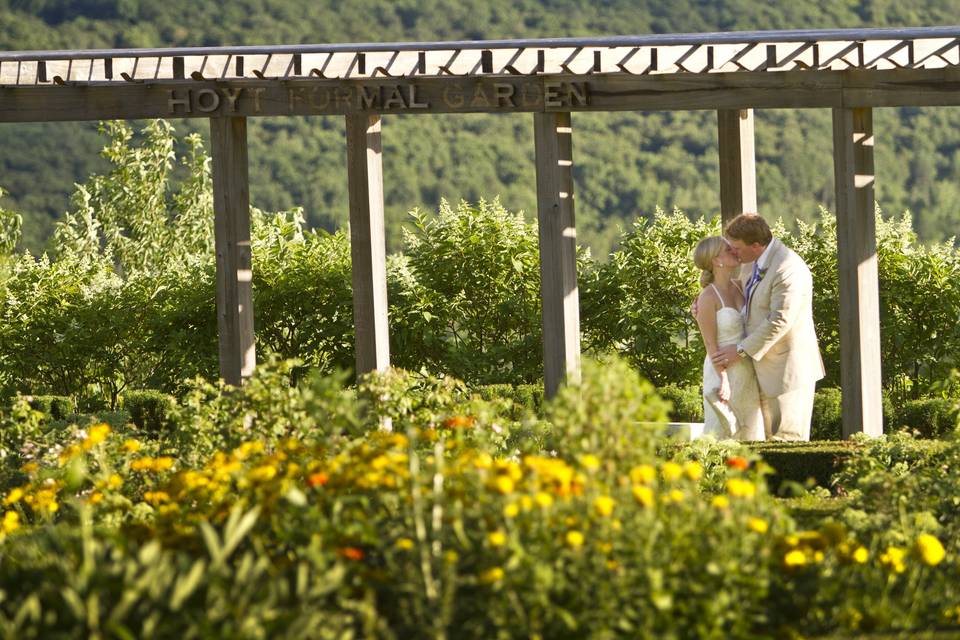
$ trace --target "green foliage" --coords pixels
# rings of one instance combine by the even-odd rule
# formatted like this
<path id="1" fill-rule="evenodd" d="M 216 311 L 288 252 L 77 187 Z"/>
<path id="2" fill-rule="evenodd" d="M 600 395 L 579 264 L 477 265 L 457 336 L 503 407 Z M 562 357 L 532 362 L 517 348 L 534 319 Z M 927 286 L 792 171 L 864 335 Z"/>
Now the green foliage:
<path id="1" fill-rule="evenodd" d="M 699 290 L 697 270 L 692 259 L 692 249 L 702 237 L 719 234 L 719 221 L 692 221 L 679 211 L 668 214 L 658 211 L 652 222 L 639 221 L 622 237 L 621 248 L 610 256 L 609 262 L 588 273 L 584 278 L 581 302 L 585 343 L 588 349 L 600 352 L 611 350 L 618 352 L 647 379 L 658 385 L 671 383 L 690 384 L 701 380 L 704 349 L 689 309 Z"/>
<path id="2" fill-rule="evenodd" d="M 828 387 L 818 389 L 815 394 L 811 424 L 811 440 L 839 440 L 843 438 L 842 427 L 842 394 L 840 388 Z"/>
<path id="3" fill-rule="evenodd" d="M 50 419 L 55 420 L 60 420 L 75 412 L 76 408 L 76 404 L 72 398 L 68 396 L 45 395 L 29 397 L 28 401 L 31 408 L 41 412 Z"/>
<path id="4" fill-rule="evenodd" d="M 125 392 L 122 397 L 123 408 L 128 412 L 131 421 L 139 428 L 148 432 L 157 433 L 169 427 L 169 416 L 176 403 L 175 398 L 167 394 L 153 390 L 136 390 Z"/>
<path id="5" fill-rule="evenodd" d="M 703 398 L 701 385 L 680 386 L 675 384 L 669 384 L 657 387 L 657 392 L 660 397 L 672 403 L 672 408 L 669 413 L 669 420 L 676 422 L 703 422 Z"/>
<path id="6" fill-rule="evenodd" d="M 508 212 L 498 201 L 488 202 L 481 200 L 475 206 L 461 201 L 455 209 L 443 201 L 436 217 L 417 210 L 411 213 L 416 231 L 405 233 L 405 254 L 427 300 L 421 313 L 420 346 L 408 342 L 408 352 L 397 360 L 401 366 L 413 364 L 450 372 L 454 376 L 482 383 L 495 382 L 531 383 L 541 377 L 542 363 L 541 350 L 539 254 L 535 228 L 524 222 L 521 215 Z"/>
<path id="7" fill-rule="evenodd" d="M 611 358 L 605 361 L 583 361 L 582 384 L 567 384 L 545 407 L 546 419 L 552 428 L 547 446 L 569 460 L 590 453 L 612 464 L 626 464 L 654 456 L 659 435 L 656 426 L 648 423 L 665 422 L 669 405 L 658 396 L 653 385 L 642 378 L 621 358 Z"/>
<path id="8" fill-rule="evenodd" d="M 956 401 L 952 399 L 934 398 L 906 401 L 897 412 L 892 426 L 894 430 L 908 430 L 916 432 L 921 438 L 939 438 L 949 436 L 956 433 L 958 424 L 958 409 Z"/>

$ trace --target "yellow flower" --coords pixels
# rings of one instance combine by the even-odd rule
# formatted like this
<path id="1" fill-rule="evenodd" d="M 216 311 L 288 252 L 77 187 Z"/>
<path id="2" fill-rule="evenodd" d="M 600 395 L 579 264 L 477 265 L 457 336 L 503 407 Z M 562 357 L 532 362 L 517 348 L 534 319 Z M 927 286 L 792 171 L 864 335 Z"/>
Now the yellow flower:
<path id="1" fill-rule="evenodd" d="M 127 453 L 134 453 L 138 452 L 141 448 L 141 444 L 138 440 L 134 439 L 128 439 L 123 442 L 121 446 L 121 450 Z"/>
<path id="2" fill-rule="evenodd" d="M 82 453 L 82 448 L 77 445 L 70 445 L 64 449 L 64 451 L 59 455 L 58 460 L 60 466 L 63 466 L 73 458 Z"/>
<path id="3" fill-rule="evenodd" d="M 580 459 L 581 465 L 585 468 L 590 471 L 595 471 L 600 467 L 601 463 L 598 457 L 592 454 L 584 454 Z"/>
<path id="4" fill-rule="evenodd" d="M 507 538 L 506 534 L 502 531 L 497 530 L 488 534 L 487 538 L 490 545 L 496 547 L 504 546 L 507 542 Z"/>
<path id="5" fill-rule="evenodd" d="M 713 507 L 720 509 L 725 509 L 729 507 L 730 503 L 728 498 L 724 495 L 717 495 L 712 498 L 711 503 Z"/>
<path id="6" fill-rule="evenodd" d="M 91 427 L 87 436 L 82 443 L 82 449 L 87 450 L 103 442 L 112 431 L 109 425 L 101 423 Z"/>
<path id="7" fill-rule="evenodd" d="M 869 558 L 869 554 L 867 549 L 863 546 L 859 546 L 858 548 L 854 550 L 851 556 L 854 561 L 859 564 L 865 564 Z"/>
<path id="8" fill-rule="evenodd" d="M 87 502 L 92 505 L 95 505 L 99 503 L 103 500 L 103 494 L 98 491 L 93 491 L 89 496 Z"/>
<path id="9" fill-rule="evenodd" d="M 154 470 L 159 471 L 163 471 L 171 469 L 173 465 L 173 458 L 164 456 L 155 459 L 154 464 Z"/>
<path id="10" fill-rule="evenodd" d="M 515 485 L 514 480 L 508 476 L 502 475 L 498 475 L 495 481 L 495 487 L 500 493 L 505 495 L 513 492 Z"/>
<path id="11" fill-rule="evenodd" d="M 16 503 L 20 501 L 24 496 L 24 492 L 22 488 L 18 487 L 13 489 L 9 492 L 4 500 L 4 505 L 8 506 Z"/>
<path id="12" fill-rule="evenodd" d="M 402 550 L 410 550 L 414 548 L 415 544 L 411 539 L 403 537 L 397 540 L 396 543 L 396 547 Z"/>
<path id="13" fill-rule="evenodd" d="M 474 466 L 479 469 L 488 469 L 492 467 L 493 461 L 492 456 L 487 453 L 482 453 L 477 455 L 474 461 Z"/>
<path id="14" fill-rule="evenodd" d="M 596 498 L 594 502 L 594 508 L 599 516 L 606 517 L 612 514 L 616 502 L 612 497 L 604 495 Z"/>
<path id="15" fill-rule="evenodd" d="M 929 566 L 934 566 L 940 563 L 946 556 L 945 550 L 940 541 L 935 536 L 928 534 L 922 534 L 917 539 L 915 543 L 915 550 L 925 564 Z"/>
<path id="16" fill-rule="evenodd" d="M 11 533 L 20 527 L 20 515 L 15 511 L 8 511 L 4 513 L 2 525 L 2 531 L 6 534 Z"/>
<path id="17" fill-rule="evenodd" d="M 632 487 L 632 493 L 637 502 L 646 507 L 650 507 L 654 505 L 654 491 L 649 487 L 641 485 L 636 485 Z"/>
<path id="18" fill-rule="evenodd" d="M 519 513 L 520 508 L 517 503 L 511 503 L 504 506 L 503 513 L 506 518 L 515 518 Z"/>
<path id="19" fill-rule="evenodd" d="M 532 498 L 527 495 L 523 495 L 520 499 L 520 505 L 522 509 L 526 512 L 531 510 L 534 503 Z"/>
<path id="20" fill-rule="evenodd" d="M 760 534 L 763 534 L 767 532 L 769 527 L 768 522 L 760 518 L 755 517 L 751 517 L 748 521 L 747 525 L 750 530 Z"/>
<path id="21" fill-rule="evenodd" d="M 122 487 L 123 483 L 122 477 L 117 474 L 111 474 L 108 479 L 106 485 L 111 489 L 118 489 Z"/>
<path id="22" fill-rule="evenodd" d="M 702 465 L 696 461 L 689 461 L 684 464 L 684 471 L 688 478 L 693 481 L 697 481 L 702 478 L 704 471 Z"/>
<path id="23" fill-rule="evenodd" d="M 32 474 L 39 470 L 39 464 L 32 462 L 24 464 L 21 468 L 21 471 L 27 474 Z"/>
<path id="24" fill-rule="evenodd" d="M 672 462 L 665 462 L 661 467 L 661 474 L 666 481 L 674 481 L 680 478 L 683 474 L 683 469 L 679 464 Z"/>
<path id="25" fill-rule="evenodd" d="M 543 508 L 548 508 L 553 505 L 554 500 L 552 496 L 548 493 L 540 491 L 536 494 L 534 499 L 537 505 Z"/>
<path id="26" fill-rule="evenodd" d="M 166 492 L 162 491 L 151 491 L 144 493 L 144 499 L 148 502 L 156 506 L 162 503 L 169 502 L 170 496 Z"/>
<path id="27" fill-rule="evenodd" d="M 250 456 L 251 455 L 263 452 L 264 448 L 264 444 L 259 441 L 243 442 L 241 445 L 234 449 L 233 454 L 237 459 L 242 460 Z"/>
<path id="28" fill-rule="evenodd" d="M 277 468 L 273 465 L 268 464 L 257 467 L 251 470 L 248 475 L 249 479 L 254 482 L 266 482 L 273 479 L 277 474 Z"/>
<path id="29" fill-rule="evenodd" d="M 630 470 L 630 475 L 631 481 L 635 484 L 649 484 L 653 482 L 656 476 L 656 469 L 652 466 L 647 464 L 643 464 L 635 467 Z"/>
<path id="30" fill-rule="evenodd" d="M 570 547 L 577 548 L 581 547 L 584 543 L 585 539 L 583 534 L 578 531 L 574 530 L 570 531 L 566 534 L 566 542 Z"/>
<path id="31" fill-rule="evenodd" d="M 784 557 L 784 565 L 789 568 L 797 567 L 805 565 L 807 563 L 807 559 L 806 555 L 803 551 L 794 549 L 796 550 L 789 551 Z"/>
<path id="32" fill-rule="evenodd" d="M 879 558 L 881 565 L 885 566 L 896 573 L 902 573 L 906 570 L 906 566 L 904 562 L 906 555 L 906 551 L 900 547 L 890 546 L 886 550 Z"/>
<path id="33" fill-rule="evenodd" d="M 736 497 L 747 498 L 751 498 L 755 496 L 756 492 L 756 486 L 750 481 L 739 478 L 731 478 L 727 480 L 726 486 L 729 494 Z"/>
<path id="34" fill-rule="evenodd" d="M 682 490 L 677 489 L 673 489 L 668 493 L 667 497 L 670 502 L 678 503 L 681 502 L 685 499 L 685 495 Z"/>
<path id="35" fill-rule="evenodd" d="M 504 571 L 501 567 L 493 567 L 483 572 L 480 577 L 481 582 L 488 584 L 496 583 L 502 580 L 505 574 Z"/>

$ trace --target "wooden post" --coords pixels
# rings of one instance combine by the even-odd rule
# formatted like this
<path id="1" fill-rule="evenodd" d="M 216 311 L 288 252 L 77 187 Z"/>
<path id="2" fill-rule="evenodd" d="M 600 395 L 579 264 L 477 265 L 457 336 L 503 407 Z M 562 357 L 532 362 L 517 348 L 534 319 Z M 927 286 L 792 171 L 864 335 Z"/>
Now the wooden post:
<path id="1" fill-rule="evenodd" d="M 388 313 L 385 259 L 385 240 L 382 171 L 381 116 L 362 113 L 346 115 L 347 160 L 350 220 L 356 359 L 356 372 L 358 377 L 370 371 L 386 369 L 389 365 Z"/>
<path id="2" fill-rule="evenodd" d="M 872 110 L 868 108 L 835 108 L 833 113 L 835 177 L 836 182 L 839 282 L 839 305 L 843 433 L 845 437 L 861 431 L 870 435 L 881 435 L 883 430 L 882 410 L 878 269 L 877 262 L 875 221 Z"/>
<path id="3" fill-rule="evenodd" d="M 754 130 L 754 118 L 752 109 L 731 110 L 723 109 L 717 111 L 718 121 L 718 134 L 721 213 L 723 225 L 739 214 L 746 212 L 757 212 Z"/>
<path id="4" fill-rule="evenodd" d="M 572 167 L 572 139 L 571 118 L 569 113 L 534 113 L 537 180 L 543 338 L 545 397 L 550 398 L 556 394 L 564 378 L 578 379 L 580 374 L 579 311 L 576 265 L 576 239 Z"/>
<path id="5" fill-rule="evenodd" d="M 210 118 L 214 201 L 218 324 L 220 373 L 226 383 L 239 386 L 242 381 L 252 375 L 255 365 L 254 315 L 252 301 L 252 283 L 246 119 L 242 117 Z"/>

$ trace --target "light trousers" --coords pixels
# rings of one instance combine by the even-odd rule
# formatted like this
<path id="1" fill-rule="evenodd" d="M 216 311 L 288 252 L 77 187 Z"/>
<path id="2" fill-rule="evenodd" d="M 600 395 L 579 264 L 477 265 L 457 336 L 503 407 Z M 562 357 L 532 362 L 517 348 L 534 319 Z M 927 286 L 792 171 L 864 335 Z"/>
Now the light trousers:
<path id="1" fill-rule="evenodd" d="M 767 396 L 762 393 L 760 398 L 766 438 L 770 440 L 797 440 L 808 441 L 810 437 L 810 425 L 812 416 L 815 387 L 816 382 L 796 388 L 774 397 Z"/>

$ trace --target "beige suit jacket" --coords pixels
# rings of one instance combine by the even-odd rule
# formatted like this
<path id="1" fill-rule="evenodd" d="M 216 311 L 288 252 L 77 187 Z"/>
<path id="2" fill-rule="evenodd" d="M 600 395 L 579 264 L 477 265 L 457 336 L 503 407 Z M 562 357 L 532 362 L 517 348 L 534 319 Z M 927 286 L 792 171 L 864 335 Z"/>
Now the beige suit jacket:
<path id="1" fill-rule="evenodd" d="M 778 240 L 773 239 L 761 280 L 755 286 L 747 302 L 746 325 L 746 336 L 741 343 L 745 351 L 753 359 L 761 391 L 765 396 L 775 397 L 797 388 L 813 384 L 824 377 L 825 372 L 814 327 L 812 307 L 812 276 L 808 267 L 798 255 Z M 741 276 L 745 285 L 754 267 L 751 263 L 743 265 Z"/>

